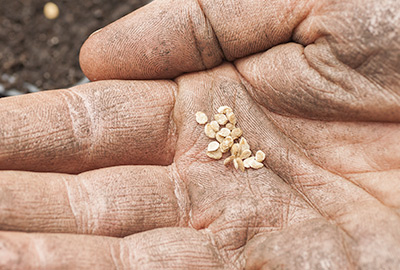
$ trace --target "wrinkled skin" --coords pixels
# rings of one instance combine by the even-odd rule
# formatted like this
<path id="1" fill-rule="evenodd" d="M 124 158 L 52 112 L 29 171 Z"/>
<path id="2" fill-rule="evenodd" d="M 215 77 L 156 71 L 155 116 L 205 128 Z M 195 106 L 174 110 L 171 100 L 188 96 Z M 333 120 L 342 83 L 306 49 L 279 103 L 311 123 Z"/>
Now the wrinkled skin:
<path id="1" fill-rule="evenodd" d="M 299 1 L 266 1 L 166 0 L 154 2 L 93 34 L 83 46 L 80 57 L 82 68 L 90 79 L 100 81 L 66 90 L 51 91 L 0 100 L 0 269 L 320 269 L 399 269 L 400 265 L 400 52 L 400 2 L 395 0 Z M 239 172 L 205 156 L 205 149 L 210 140 L 203 135 L 203 127 L 195 122 L 194 113 L 200 110 L 212 115 L 220 105 L 231 105 L 253 150 L 262 149 L 267 156 L 262 169 Z"/>

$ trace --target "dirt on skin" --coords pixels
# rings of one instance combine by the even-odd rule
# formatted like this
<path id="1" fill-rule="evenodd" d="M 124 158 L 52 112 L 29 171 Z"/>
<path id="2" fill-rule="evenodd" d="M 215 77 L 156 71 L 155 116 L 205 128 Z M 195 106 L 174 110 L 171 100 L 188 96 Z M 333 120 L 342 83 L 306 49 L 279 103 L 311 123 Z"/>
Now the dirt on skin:
<path id="1" fill-rule="evenodd" d="M 54 0 L 60 11 L 59 16 L 53 20 L 47 19 L 42 11 L 47 1 L 33 0 L 0 0 L 0 97 L 16 91 L 24 93 L 37 91 L 37 89 L 52 89 L 69 87 L 82 80 L 84 76 L 79 66 L 78 56 L 80 47 L 92 32 L 150 2 L 149 0 L 128 0 L 124 1 L 112 0 Z"/>

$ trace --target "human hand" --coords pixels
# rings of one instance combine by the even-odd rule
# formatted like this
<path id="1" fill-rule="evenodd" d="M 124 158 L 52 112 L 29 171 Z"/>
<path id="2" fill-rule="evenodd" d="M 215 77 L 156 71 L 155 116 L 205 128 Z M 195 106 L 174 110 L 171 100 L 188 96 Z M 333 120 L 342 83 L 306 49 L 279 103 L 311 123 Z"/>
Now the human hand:
<path id="1" fill-rule="evenodd" d="M 239 1 L 183 1 L 156 1 L 94 34 L 83 47 L 81 54 L 82 68 L 91 80 L 105 80 L 65 90 L 45 92 L 0 100 L 0 187 L 0 268 L 91 269 L 133 268 L 144 269 L 396 269 L 400 264 L 400 222 L 399 121 L 400 19 L 397 15 L 399 1 Z M 201 110 L 210 115 L 221 105 L 231 105 L 252 148 L 263 150 L 267 155 L 264 168 L 243 173 L 207 157 L 204 151 L 209 141 L 194 119 L 195 112 Z M 173 80 L 131 81 L 160 78 Z M 124 82 L 110 79 L 131 79 Z"/>

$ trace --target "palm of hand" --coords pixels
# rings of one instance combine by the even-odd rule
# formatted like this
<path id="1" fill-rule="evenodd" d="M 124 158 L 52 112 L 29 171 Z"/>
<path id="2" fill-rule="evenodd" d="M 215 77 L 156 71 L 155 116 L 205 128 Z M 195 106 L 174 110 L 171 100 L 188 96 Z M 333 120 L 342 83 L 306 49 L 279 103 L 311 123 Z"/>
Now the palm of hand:
<path id="1" fill-rule="evenodd" d="M 112 267 L 175 268 L 191 269 L 200 268 L 254 269 L 265 268 L 303 269 L 394 268 L 399 264 L 396 252 L 400 245 L 398 193 L 399 189 L 397 165 L 400 158 L 395 148 L 386 148 L 398 135 L 398 102 L 376 95 L 376 90 L 389 92 L 398 87 L 398 83 L 365 75 L 372 64 L 358 65 L 359 58 L 346 62 L 346 66 L 357 67 L 360 75 L 346 68 L 333 58 L 335 47 L 326 46 L 327 38 L 303 50 L 301 45 L 290 43 L 278 46 L 263 53 L 212 69 L 180 76 L 174 82 L 164 81 L 135 82 L 107 81 L 79 87 L 73 90 L 38 94 L 37 103 L 28 97 L 19 98 L 21 104 L 34 103 L 31 118 L 35 119 L 42 97 L 53 101 L 45 110 L 67 112 L 69 117 L 57 117 L 60 124 L 50 115 L 39 115 L 51 121 L 50 126 L 30 125 L 49 135 L 46 140 L 36 137 L 42 147 L 24 145 L 23 155 L 5 144 L 19 137 L 12 132 L 22 121 L 10 122 L 2 134 L 5 150 L 0 156 L 0 168 L 74 173 L 105 167 L 78 175 L 13 172 L 2 172 L 1 179 L 11 192 L 0 217 L 2 230 L 81 233 L 108 236 L 128 236 L 123 239 L 98 236 L 2 233 L 0 255 L 6 265 L 20 262 L 22 268 L 34 265 L 36 255 L 24 255 L 38 244 L 45 258 L 41 263 L 49 267 L 65 264 L 69 266 L 108 268 Z M 205 149 L 209 141 L 194 120 L 195 111 L 201 110 L 210 115 L 221 105 L 229 105 L 234 109 L 241 127 L 253 150 L 260 149 L 267 153 L 266 168 L 241 173 L 205 156 Z M 39 205 L 30 215 L 7 219 L 10 209 L 23 214 L 26 203 Z M 38 184 L 32 188 L 45 197 L 50 204 L 37 202 L 37 193 L 20 192 L 33 180 Z M 8 110 L 18 110 L 29 114 L 26 109 L 16 106 L 12 99 L 5 99 L 3 116 Z M 49 255 L 53 244 L 62 256 L 75 259 L 60 261 L 61 255 Z M 60 126 L 68 126 L 67 131 L 51 135 L 53 130 L 60 131 Z M 124 69 L 121 73 L 103 76 L 125 78 Z M 58 144 L 60 138 L 68 138 L 68 143 Z M 125 164 L 144 164 L 132 166 L 110 167 Z M 354 85 L 349 86 L 347 78 L 352 78 Z M 80 243 L 84 251 L 73 248 Z"/>

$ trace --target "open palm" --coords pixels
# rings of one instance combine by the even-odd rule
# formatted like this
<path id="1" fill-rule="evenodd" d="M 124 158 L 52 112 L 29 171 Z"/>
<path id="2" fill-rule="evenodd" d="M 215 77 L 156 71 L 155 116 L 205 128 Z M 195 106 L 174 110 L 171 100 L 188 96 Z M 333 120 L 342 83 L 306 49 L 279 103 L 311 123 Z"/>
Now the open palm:
<path id="1" fill-rule="evenodd" d="M 400 264 L 400 146 L 398 142 L 400 114 L 400 19 L 396 14 L 400 7 L 396 1 L 254 1 L 169 1 L 154 2 L 94 34 L 81 49 L 81 66 L 89 78 L 100 81 L 66 90 L 52 91 L 0 100 L 0 230 L 0 269 L 6 269 L 355 269 L 397 269 Z M 205 151 L 209 140 L 195 120 L 195 112 L 204 110 L 210 117 L 221 104 L 232 107 L 251 148 L 263 150 L 267 156 L 262 169 L 242 172 L 206 156 Z"/>

